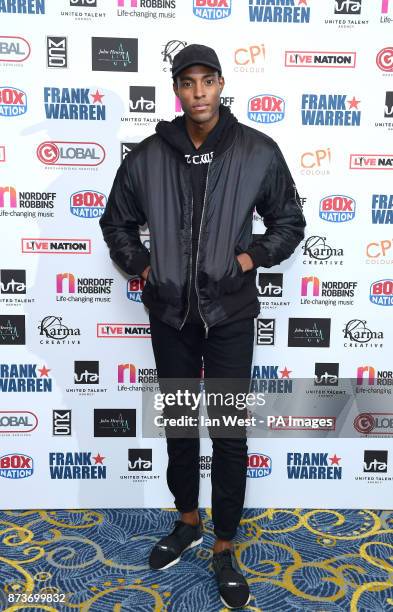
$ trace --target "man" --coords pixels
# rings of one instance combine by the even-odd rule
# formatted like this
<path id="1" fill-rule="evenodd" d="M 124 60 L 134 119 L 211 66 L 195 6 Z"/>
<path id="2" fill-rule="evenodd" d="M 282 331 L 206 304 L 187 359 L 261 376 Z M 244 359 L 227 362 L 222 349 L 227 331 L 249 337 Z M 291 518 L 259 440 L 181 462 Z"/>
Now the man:
<path id="1" fill-rule="evenodd" d="M 203 45 L 189 45 L 175 56 L 172 68 L 173 88 L 185 114 L 169 122 L 158 122 L 155 134 L 144 140 L 129 153 L 118 170 L 105 212 L 99 221 L 113 261 L 128 274 L 142 276 L 146 281 L 141 299 L 149 310 L 152 343 L 159 380 L 199 379 L 203 357 L 205 380 L 250 380 L 254 337 L 254 319 L 260 312 L 255 280 L 258 266 L 269 268 L 289 257 L 304 236 L 305 223 L 294 182 L 278 146 L 270 137 L 237 121 L 228 108 L 219 104 L 224 84 L 220 63 L 214 50 Z M 242 513 L 246 485 L 247 445 L 245 428 L 236 437 L 212 436 L 212 516 L 216 538 L 213 549 L 213 567 L 223 603 L 230 608 L 245 606 L 250 598 L 249 588 L 235 557 L 232 544 Z M 183 551 L 202 543 L 202 527 L 198 509 L 199 473 L 199 437 L 177 437 L 166 434 L 168 455 L 167 481 L 180 515 L 171 533 L 156 543 L 148 561 L 152 569 L 166 569 L 178 561 Z M 252 236 L 252 218 L 255 206 L 267 229 L 264 234 Z M 138 227 L 147 223 L 150 231 L 150 251 L 141 244 Z"/>

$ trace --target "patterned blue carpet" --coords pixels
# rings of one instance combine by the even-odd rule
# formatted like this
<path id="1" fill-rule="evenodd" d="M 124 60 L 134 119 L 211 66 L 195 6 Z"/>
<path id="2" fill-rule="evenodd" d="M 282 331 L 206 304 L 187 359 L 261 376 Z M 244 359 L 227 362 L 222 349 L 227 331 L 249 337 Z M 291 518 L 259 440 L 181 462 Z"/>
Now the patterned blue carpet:
<path id="1" fill-rule="evenodd" d="M 223 612 L 227 609 L 220 603 L 211 567 L 211 547 L 214 540 L 209 509 L 203 511 L 204 541 L 202 545 L 185 553 L 181 562 L 164 572 L 151 572 L 146 561 L 152 544 L 169 531 L 178 515 L 174 510 L 155 510 L 116 509 L 110 510 L 0 511 L 0 610 L 10 612 L 21 611 L 142 612 Z M 265 612 L 386 612 L 393 609 L 393 511 L 350 510 L 262 509 L 249 509 L 244 511 L 236 542 L 237 557 L 252 589 L 252 602 L 244 609 Z"/>

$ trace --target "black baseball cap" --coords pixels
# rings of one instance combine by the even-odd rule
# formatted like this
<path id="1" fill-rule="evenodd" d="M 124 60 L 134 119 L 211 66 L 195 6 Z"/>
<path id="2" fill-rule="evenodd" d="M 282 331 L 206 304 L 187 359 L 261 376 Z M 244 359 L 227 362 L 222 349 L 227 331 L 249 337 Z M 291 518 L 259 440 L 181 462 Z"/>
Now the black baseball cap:
<path id="1" fill-rule="evenodd" d="M 199 64 L 208 66 L 218 71 L 221 77 L 222 69 L 217 55 L 214 49 L 204 45 L 196 44 L 191 44 L 182 49 L 180 52 L 175 55 L 172 65 L 172 77 L 174 78 L 184 69 L 193 65 Z"/>

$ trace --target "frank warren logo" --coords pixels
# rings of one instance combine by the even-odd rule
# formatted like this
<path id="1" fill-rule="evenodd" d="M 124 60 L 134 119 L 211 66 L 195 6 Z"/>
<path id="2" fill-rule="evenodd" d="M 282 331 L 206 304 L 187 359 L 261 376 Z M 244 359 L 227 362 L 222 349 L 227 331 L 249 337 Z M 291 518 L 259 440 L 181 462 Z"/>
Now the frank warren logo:
<path id="1" fill-rule="evenodd" d="M 150 338 L 150 325 L 145 323 L 128 324 L 106 323 L 97 323 L 97 338 Z"/>
<path id="2" fill-rule="evenodd" d="M 361 101 L 352 96 L 351 100 L 347 95 L 337 94 L 319 94 L 321 95 L 307 93 L 302 95 L 301 100 L 301 115 L 302 125 L 323 126 L 360 126 L 361 116 L 361 111 L 357 108 Z"/>
<path id="3" fill-rule="evenodd" d="M 372 194 L 372 224 L 393 224 L 393 194 Z"/>
<path id="4" fill-rule="evenodd" d="M 328 52 L 298 51 L 285 51 L 285 67 L 300 67 L 323 68 L 329 67 L 340 68 L 355 68 L 356 64 L 356 52 L 338 52 L 334 51 Z"/>
<path id="5" fill-rule="evenodd" d="M 247 478 L 260 478 L 268 476 L 272 473 L 272 461 L 270 456 L 260 453 L 249 453 L 247 460 Z"/>
<path id="6" fill-rule="evenodd" d="M 103 460 L 107 457 L 101 456 L 99 452 L 95 456 L 90 452 L 49 452 L 49 469 L 51 479 L 106 479 L 107 473 L 107 468 Z"/>
<path id="7" fill-rule="evenodd" d="M 292 393 L 293 387 L 293 380 L 289 378 L 292 371 L 285 366 L 279 370 L 279 365 L 254 365 L 252 371 L 252 379 L 250 385 L 250 392 L 256 392 L 281 394 Z"/>
<path id="8" fill-rule="evenodd" d="M 45 14 L 45 0 L 0 0 L 0 13 L 36 14 Z"/>
<path id="9" fill-rule="evenodd" d="M 328 195 L 321 199 L 319 207 L 319 216 L 322 220 L 330 222 L 338 223 L 350 221 L 355 217 L 356 204 L 354 199 L 350 196 L 346 195 Z"/>
<path id="10" fill-rule="evenodd" d="M 106 108 L 102 101 L 104 95 L 97 90 L 91 93 L 89 88 L 70 88 L 44 87 L 44 103 L 46 118 L 51 119 L 82 120 L 106 120 Z"/>
<path id="11" fill-rule="evenodd" d="M 342 478 L 342 467 L 339 462 L 343 459 L 335 454 L 329 457 L 328 453 L 314 452 L 306 452 L 302 453 L 298 452 L 287 452 L 287 473 L 288 479 L 303 479 L 334 480 Z"/>
<path id="12" fill-rule="evenodd" d="M 285 102 L 283 98 L 273 94 L 259 94 L 249 99 L 248 104 L 248 118 L 253 121 L 265 124 L 275 123 L 284 119 L 285 115 Z"/>
<path id="13" fill-rule="evenodd" d="M 41 238 L 22 238 L 22 253 L 39 254 L 91 254 L 91 239 L 81 239 L 63 238 L 59 239 Z"/>
<path id="14" fill-rule="evenodd" d="M 222 19 L 230 16 L 231 12 L 231 6 L 232 0 L 193 0 L 193 12 L 196 17 L 198 17 L 209 20 L 213 20 Z"/>
<path id="15" fill-rule="evenodd" d="M 10 86 L 0 86 L 0 117 L 12 117 L 19 116 L 27 112 L 27 97 L 25 92 Z"/>
<path id="16" fill-rule="evenodd" d="M 92 71 L 129 72 L 138 72 L 138 39 L 132 38 L 120 38 L 92 37 Z"/>
<path id="17" fill-rule="evenodd" d="M 6 62 L 12 64 L 24 62 L 30 56 L 31 50 L 30 43 L 24 38 L 17 36 L 0 36 L 0 63 Z"/>
<path id="18" fill-rule="evenodd" d="M 251 22 L 276 23 L 309 23 L 310 19 L 310 7 L 308 6 L 311 0 L 249 0 L 249 18 Z"/>
<path id="19" fill-rule="evenodd" d="M 393 279 L 384 279 L 372 282 L 371 284 L 369 298 L 372 303 L 376 305 L 385 306 L 393 306 Z"/>
<path id="20" fill-rule="evenodd" d="M 40 369 L 37 364 L 22 364 L 12 363 L 10 364 L 0 363 L 0 392 L 9 392 L 19 393 L 23 392 L 34 393 L 52 392 L 52 379 L 49 375 L 50 369 L 43 365 Z"/>
<path id="21" fill-rule="evenodd" d="M 105 150 L 100 144 L 93 142 L 44 141 L 37 148 L 37 156 L 40 162 L 48 166 L 87 167 L 100 165 L 104 160 L 106 155 Z"/>
<path id="22" fill-rule="evenodd" d="M 107 201 L 107 197 L 102 193 L 91 190 L 84 190 L 73 193 L 70 197 L 70 213 L 80 218 L 98 218 L 103 214 Z"/>
<path id="23" fill-rule="evenodd" d="M 34 466 L 32 457 L 19 453 L 11 453 L 6 455 L 0 456 L 0 476 L 9 479 L 20 479 L 29 477 L 33 475 Z"/>

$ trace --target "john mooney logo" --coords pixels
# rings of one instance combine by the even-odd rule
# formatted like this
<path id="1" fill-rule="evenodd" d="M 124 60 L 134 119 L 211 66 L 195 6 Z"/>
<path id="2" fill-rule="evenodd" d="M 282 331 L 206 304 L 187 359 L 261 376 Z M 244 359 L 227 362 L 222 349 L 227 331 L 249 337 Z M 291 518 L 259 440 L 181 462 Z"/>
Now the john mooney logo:
<path id="1" fill-rule="evenodd" d="M 248 118 L 253 121 L 265 124 L 275 123 L 284 119 L 285 115 L 285 102 L 283 98 L 273 94 L 259 94 L 249 99 L 248 104 Z"/>
<path id="2" fill-rule="evenodd" d="M 138 39 L 132 38 L 120 38 L 92 37 L 92 71 L 99 71 L 122 72 L 138 72 Z"/>
<path id="3" fill-rule="evenodd" d="M 225 18 L 230 16 L 231 12 L 231 6 L 232 0 L 193 0 L 193 12 L 195 16 L 201 18 L 209 20 L 216 20 Z"/>
<path id="4" fill-rule="evenodd" d="M 106 120 L 106 108 L 102 101 L 104 94 L 100 93 L 97 88 L 95 92 L 90 92 L 90 88 L 70 88 L 44 87 L 44 99 L 45 111 L 47 119 L 86 120 Z"/>
<path id="5" fill-rule="evenodd" d="M 309 23 L 310 19 L 310 13 L 311 9 L 308 5 L 311 0 L 249 0 L 249 18 L 251 22 L 276 23 Z"/>
<path id="6" fill-rule="evenodd" d="M 307 93 L 302 95 L 301 102 L 301 111 L 302 125 L 323 126 L 360 126 L 361 116 L 361 112 L 358 108 L 360 101 L 353 96 L 350 100 L 347 95 L 339 94 L 311 94 Z"/>

